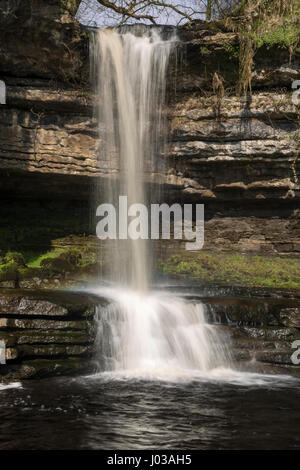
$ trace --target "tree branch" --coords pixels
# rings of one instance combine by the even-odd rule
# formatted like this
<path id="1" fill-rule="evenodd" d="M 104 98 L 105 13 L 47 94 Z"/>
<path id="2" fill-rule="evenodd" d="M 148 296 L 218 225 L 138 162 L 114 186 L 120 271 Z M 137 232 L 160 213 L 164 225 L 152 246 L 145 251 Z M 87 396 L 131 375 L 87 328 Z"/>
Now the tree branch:
<path id="1" fill-rule="evenodd" d="M 154 17 L 150 15 L 136 14 L 132 9 L 120 6 L 118 6 L 114 3 L 109 0 L 97 0 L 100 4 L 106 7 L 111 9 L 117 13 L 118 13 L 124 16 L 129 16 L 139 20 L 144 19 L 146 19 L 150 21 L 154 24 L 156 24 Z"/>

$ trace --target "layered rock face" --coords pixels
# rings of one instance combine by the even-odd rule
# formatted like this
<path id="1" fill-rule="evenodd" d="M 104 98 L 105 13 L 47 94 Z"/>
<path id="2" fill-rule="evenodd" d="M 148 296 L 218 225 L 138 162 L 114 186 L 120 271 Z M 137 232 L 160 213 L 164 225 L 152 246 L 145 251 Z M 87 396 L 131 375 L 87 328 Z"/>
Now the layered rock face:
<path id="1" fill-rule="evenodd" d="M 205 250 L 286 255 L 300 255 L 299 192 L 300 169 L 299 148 L 299 107 L 292 102 L 292 82 L 300 79 L 299 54 L 291 59 L 287 50 L 276 47 L 256 53 L 253 74 L 253 97 L 246 100 L 238 97 L 236 91 L 238 76 L 238 39 L 236 34 L 226 31 L 222 25 L 208 25 L 200 22 L 180 29 L 177 59 L 173 56 L 168 80 L 168 152 L 164 155 L 165 171 L 154 179 L 164 186 L 164 202 L 205 203 Z M 94 96 L 89 83 L 88 35 L 73 18 L 78 2 L 63 0 L 0 0 L 0 79 L 5 81 L 7 89 L 7 104 L 0 106 L 0 158 L 1 230 L 12 230 L 2 234 L 16 249 L 23 233 L 37 246 L 50 243 L 51 239 L 65 235 L 95 233 L 95 226 L 89 228 L 87 222 L 77 225 L 88 212 L 94 184 L 106 184 L 111 175 L 104 162 L 97 159 L 97 151 L 102 144 L 98 137 L 97 123 L 93 113 Z M 0 341 L 5 341 L 7 365 L 0 368 L 0 372 L 7 380 L 95 370 L 94 354 L 95 326 L 91 319 L 94 302 L 30 296 L 18 293 L 13 296 L 2 293 L 0 300 Z M 234 304 L 206 301 L 212 321 L 217 320 L 233 342 L 235 360 L 291 367 L 291 342 L 299 337 L 299 304 L 259 303 Z M 212 85 L 213 76 L 216 71 L 225 88 L 224 96 L 218 96 Z M 178 249 L 175 244 L 168 244 L 173 252 Z"/>
<path id="2" fill-rule="evenodd" d="M 94 319 L 97 305 L 101 315 L 101 307 L 106 305 L 107 300 L 85 294 L 63 292 L 11 291 L 2 290 L 0 298 L 0 381 L 6 381 L 48 377 L 54 375 L 70 375 L 96 372 L 99 368 L 99 358 L 97 354 L 97 324 Z M 213 289 L 205 287 L 200 296 L 192 297 L 190 302 L 203 302 L 206 307 L 206 315 L 209 322 L 214 324 L 231 351 L 234 368 L 242 370 L 292 374 L 299 375 L 297 348 L 294 342 L 300 340 L 300 299 L 291 292 L 284 292 L 285 297 L 278 298 L 278 292 L 258 290 L 236 289 L 234 293 L 228 288 L 218 289 L 218 297 L 213 297 Z M 6 364 L 2 364 L 5 355 Z"/>
<path id="3" fill-rule="evenodd" d="M 299 59 L 295 56 L 290 63 L 288 50 L 275 48 L 257 53 L 253 75 L 253 98 L 245 100 L 238 98 L 235 92 L 238 78 L 238 40 L 236 34 L 224 31 L 220 25 L 210 26 L 201 22 L 178 30 L 179 43 L 177 49 L 180 66 L 170 65 L 169 94 L 169 150 L 165 158 L 165 171 L 159 181 L 165 183 L 165 200 L 204 203 L 206 212 L 206 234 L 205 249 L 285 254 L 299 254 L 299 107 L 292 103 L 292 82 L 300 78 Z M 1 74 L 7 85 L 7 104 L 0 107 L 0 190 L 4 200 L 29 198 L 50 199 L 63 197 L 72 200 L 88 200 L 91 195 L 91 188 L 96 180 L 110 175 L 105 163 L 97 160 L 97 149 L 101 147 L 93 114 L 94 97 L 88 84 L 88 36 L 73 18 L 77 2 L 53 0 L 46 3 L 27 0 L 22 2 L 1 2 L 2 20 L 0 60 Z M 216 70 L 225 87 L 225 95 L 219 99 L 212 90 L 212 78 Z M 17 186 L 17 191 L 11 192 L 13 186 Z"/>
<path id="4" fill-rule="evenodd" d="M 174 184 L 178 183 L 183 201 L 204 202 L 206 214 L 204 249 L 213 250 L 280 254 L 299 253 L 299 107 L 292 102 L 292 84 L 300 75 L 299 59 L 297 55 L 290 63 L 287 52 L 278 48 L 259 50 L 255 57 L 255 66 L 252 73 L 253 96 L 241 97 L 236 96 L 238 78 L 238 37 L 233 33 L 211 30 L 202 24 L 180 32 L 184 41 L 183 68 L 178 72 L 176 93 L 171 115 L 171 146 L 168 160 L 170 178 Z M 225 90 L 212 84 L 215 71 Z"/>
<path id="5" fill-rule="evenodd" d="M 214 249 L 225 251 L 254 252 L 280 254 L 300 252 L 299 235 L 299 144 L 298 140 L 299 130 L 297 110 L 288 94 L 262 90 L 254 93 L 249 109 L 245 109 L 237 97 L 222 98 L 220 114 L 216 119 L 214 98 L 203 98 L 191 97 L 177 103 L 173 110 L 172 133 L 174 140 L 168 160 L 171 176 L 180 186 L 182 201 L 204 202 L 206 211 L 207 221 L 205 226 L 206 236 L 205 249 Z"/>
<path id="6" fill-rule="evenodd" d="M 297 351 L 300 334 L 300 320 L 299 299 L 267 298 L 256 297 L 253 290 L 250 298 L 230 298 L 206 299 L 208 318 L 218 326 L 225 340 L 230 346 L 235 367 L 256 371 L 290 373 L 296 375 L 300 373 Z"/>
<path id="7" fill-rule="evenodd" d="M 31 0 L 0 0 L 0 20 L 1 30 L 0 37 L 1 47 L 0 51 L 1 73 L 11 77 L 27 77 L 53 80 L 71 84 L 78 83 L 86 76 L 86 44 L 83 40 L 83 35 L 80 26 L 74 19 L 74 15 L 80 2 L 75 0 L 50 0 L 46 2 Z"/>
<path id="8" fill-rule="evenodd" d="M 0 366 L 0 380 L 15 380 L 49 376 L 89 372 L 97 370 L 97 363 L 95 359 L 96 345 L 95 346 L 96 326 L 94 321 L 95 305 L 92 301 L 74 294 L 34 294 L 18 292 L 2 291 L 0 299 L 0 337 L 1 353 L 5 356 L 6 364 Z"/>

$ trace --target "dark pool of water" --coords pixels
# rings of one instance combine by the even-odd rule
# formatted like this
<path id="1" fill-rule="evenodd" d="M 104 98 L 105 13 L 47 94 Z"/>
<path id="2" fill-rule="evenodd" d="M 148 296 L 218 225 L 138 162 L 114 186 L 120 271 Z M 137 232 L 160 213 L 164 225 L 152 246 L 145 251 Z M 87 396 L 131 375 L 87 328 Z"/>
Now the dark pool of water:
<path id="1" fill-rule="evenodd" d="M 0 449 L 103 449 L 107 450 L 122 449 L 255 449 L 300 449 L 300 386 L 300 381 L 292 378 L 251 375 L 234 380 L 201 379 L 190 382 L 167 382 L 155 380 L 126 379 L 98 376 L 90 377 L 49 379 L 36 382 L 26 382 L 19 388 L 0 390 Z"/>

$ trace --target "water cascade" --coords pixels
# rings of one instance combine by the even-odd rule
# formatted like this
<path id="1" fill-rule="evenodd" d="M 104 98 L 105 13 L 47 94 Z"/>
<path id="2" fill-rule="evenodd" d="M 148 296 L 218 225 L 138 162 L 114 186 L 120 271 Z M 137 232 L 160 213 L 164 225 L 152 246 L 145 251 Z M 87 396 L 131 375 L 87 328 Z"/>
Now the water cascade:
<path id="1" fill-rule="evenodd" d="M 165 121 L 163 111 L 165 104 L 166 75 L 170 54 L 175 43 L 174 33 L 163 39 L 163 29 L 134 26 L 127 29 L 117 30 L 103 29 L 93 33 L 92 49 L 93 65 L 97 95 L 97 112 L 100 138 L 99 165 L 116 178 L 110 180 L 109 189 L 105 192 L 106 202 L 117 204 L 118 195 L 127 195 L 128 206 L 134 203 L 152 203 L 146 198 L 145 183 L 146 177 L 159 171 L 166 140 Z M 134 371 L 139 374 L 149 373 L 156 375 L 176 374 L 180 371 L 200 371 L 205 372 L 224 365 L 228 355 L 215 327 L 206 323 L 204 307 L 201 303 L 195 304 L 169 294 L 152 292 L 149 288 L 151 254 L 147 240 L 117 240 L 113 243 L 107 243 L 111 268 L 110 279 L 115 283 L 115 287 L 97 289 L 98 293 L 107 297 L 111 302 L 107 308 L 99 307 L 99 326 L 98 339 L 100 347 L 101 371 Z"/>
<path id="2" fill-rule="evenodd" d="M 217 331 L 217 327 L 206 322 L 204 305 L 200 302 L 194 303 L 164 292 L 147 293 L 123 289 L 105 288 L 100 292 L 112 301 L 107 307 L 99 309 L 98 324 L 98 340 L 101 352 L 101 369 L 107 371 L 130 371 L 139 375 L 172 376 L 180 376 L 184 375 L 195 376 L 198 372 L 205 373 L 229 363 L 231 354 Z"/>
<path id="3" fill-rule="evenodd" d="M 160 29 L 136 26 L 120 31 L 106 29 L 100 29 L 93 35 L 92 52 L 94 68 L 93 73 L 96 79 L 96 89 L 98 98 L 97 115 L 99 124 L 100 144 L 100 166 L 106 168 L 112 174 L 117 173 L 118 177 L 110 183 L 105 202 L 113 203 L 117 208 L 119 195 L 126 195 L 128 207 L 136 203 L 147 203 L 145 191 L 145 175 L 152 175 L 158 170 L 161 160 L 159 156 L 164 147 L 165 133 L 163 110 L 166 85 L 166 74 L 169 58 L 174 42 L 174 34 L 163 42 Z M 107 243 L 106 248 L 109 252 L 111 279 L 120 283 L 130 285 L 134 288 L 147 290 L 150 258 L 146 240 L 119 239 L 114 243 Z M 104 189 L 100 187 L 101 194 Z"/>

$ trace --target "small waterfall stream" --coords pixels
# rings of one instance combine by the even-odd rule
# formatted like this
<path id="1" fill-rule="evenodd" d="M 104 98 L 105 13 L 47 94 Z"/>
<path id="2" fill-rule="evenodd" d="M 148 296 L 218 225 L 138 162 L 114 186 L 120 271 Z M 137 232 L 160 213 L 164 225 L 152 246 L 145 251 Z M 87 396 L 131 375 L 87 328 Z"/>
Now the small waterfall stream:
<path id="1" fill-rule="evenodd" d="M 206 323 L 204 307 L 201 303 L 194 304 L 166 293 L 156 293 L 149 290 L 151 255 L 147 240 L 119 240 L 107 244 L 111 262 L 110 279 L 116 287 L 98 289 L 97 293 L 106 297 L 111 301 L 108 307 L 98 309 L 99 327 L 98 336 L 101 371 L 125 371 L 137 374 L 165 375 L 191 374 L 197 371 L 205 372 L 228 364 L 229 354 L 214 326 Z M 119 177 L 112 181 L 106 195 L 106 202 L 116 204 L 119 195 L 127 195 L 129 205 L 133 203 L 147 203 L 145 191 L 145 174 L 157 172 L 166 140 L 165 120 L 163 114 L 165 103 L 166 77 L 169 58 L 176 39 L 173 33 L 164 39 L 162 29 L 136 26 L 119 31 L 104 29 L 93 33 L 92 53 L 97 95 L 97 112 L 101 142 L 99 151 L 100 165 Z"/>

